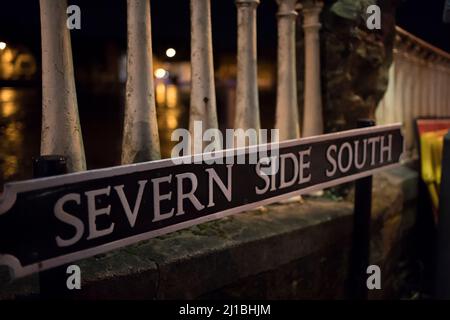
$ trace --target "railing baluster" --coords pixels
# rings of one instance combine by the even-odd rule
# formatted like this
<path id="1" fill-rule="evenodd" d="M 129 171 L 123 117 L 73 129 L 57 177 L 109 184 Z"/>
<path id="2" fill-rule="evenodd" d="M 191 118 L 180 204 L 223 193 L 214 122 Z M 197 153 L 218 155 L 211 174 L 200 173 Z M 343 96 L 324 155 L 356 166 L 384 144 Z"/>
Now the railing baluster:
<path id="1" fill-rule="evenodd" d="M 190 130 L 192 135 L 194 128 L 194 121 L 202 121 L 203 130 L 214 128 L 218 128 L 214 74 L 211 22 L 210 0 L 191 0 L 191 85 L 190 108 Z M 216 147 L 220 148 L 220 142 L 215 138 Z M 202 141 L 192 141 L 194 143 L 202 143 Z"/>
<path id="2" fill-rule="evenodd" d="M 127 72 L 125 114 L 122 148 L 122 164 L 127 164 L 155 160 L 160 158 L 160 147 L 155 102 L 152 57 L 151 22 L 150 7 L 149 0 L 127 0 L 128 51 L 127 54 Z"/>
<path id="3" fill-rule="evenodd" d="M 260 130 L 260 119 L 258 93 L 257 78 L 257 68 L 256 13 L 256 9 L 260 2 L 259 0 L 236 0 L 237 11 L 238 15 L 238 41 L 237 64 L 237 83 L 236 106 L 235 128 L 251 129 Z"/>
<path id="4" fill-rule="evenodd" d="M 313 2 L 310 4 L 304 5 L 302 10 L 304 18 L 304 22 L 303 26 L 305 38 L 305 58 L 304 101 L 304 106 L 303 129 L 302 136 L 308 136 L 319 135 L 323 133 L 323 119 L 322 110 L 321 87 L 320 74 L 321 76 L 320 57 L 320 50 L 319 31 L 321 27 L 319 19 L 319 15 L 322 9 L 323 4 L 318 2 Z"/>
<path id="5" fill-rule="evenodd" d="M 67 17 L 66 13 L 67 5 L 67 0 L 40 0 L 42 52 L 42 120 L 41 155 L 60 154 L 67 158 L 67 168 L 69 172 L 85 170 L 86 166 L 84 148 L 79 117 L 74 75 L 70 34 L 66 24 Z"/>
<path id="6" fill-rule="evenodd" d="M 407 150 L 412 155 L 416 155 L 413 127 L 414 118 L 427 116 L 434 117 L 448 117 L 450 113 L 450 102 L 447 88 L 450 83 L 450 54 L 436 48 L 402 29 L 397 27 L 397 33 L 394 52 L 394 57 L 389 76 L 389 84 L 384 96 L 380 102 L 376 114 L 378 123 L 390 123 L 401 121 L 404 125 L 406 135 L 405 140 Z"/>
<path id="7" fill-rule="evenodd" d="M 278 14 L 278 55 L 277 76 L 278 80 L 277 85 L 276 125 L 274 126 L 279 129 L 279 136 L 280 140 L 296 139 L 300 137 L 297 96 L 296 58 L 296 45 L 295 30 L 297 14 L 295 10 L 297 0 L 277 0 L 279 6 Z"/>

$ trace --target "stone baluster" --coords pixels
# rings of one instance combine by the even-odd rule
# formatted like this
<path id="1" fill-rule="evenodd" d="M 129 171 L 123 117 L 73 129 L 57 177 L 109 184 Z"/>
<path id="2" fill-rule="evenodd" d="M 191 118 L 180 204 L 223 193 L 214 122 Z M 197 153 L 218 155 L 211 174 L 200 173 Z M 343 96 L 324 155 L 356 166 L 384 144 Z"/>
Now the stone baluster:
<path id="1" fill-rule="evenodd" d="M 236 105 L 235 128 L 241 128 L 245 130 L 252 128 L 259 131 L 260 127 L 260 121 L 257 80 L 257 53 L 256 36 L 257 32 L 256 23 L 256 9 L 260 2 L 259 0 L 236 0 L 237 12 L 238 36 L 237 69 L 237 82 Z"/>
<path id="2" fill-rule="evenodd" d="M 85 155 L 79 118 L 74 75 L 70 34 L 66 24 L 67 18 L 67 0 L 40 0 L 41 33 L 42 49 L 42 120 L 41 155 L 61 155 L 67 158 L 67 167 L 69 172 L 81 171 L 86 169 Z"/>
<path id="3" fill-rule="evenodd" d="M 128 34 L 127 67 L 126 95 L 124 128 L 122 146 L 122 164 L 126 164 L 135 163 L 160 159 L 160 150 L 158 129 L 155 102 L 152 57 L 151 26 L 150 5 L 149 0 L 127 0 L 127 22 Z"/>
<path id="4" fill-rule="evenodd" d="M 395 62 L 394 69 L 394 77 L 390 80 L 394 82 L 394 101 L 393 106 L 395 106 L 393 112 L 393 118 L 392 123 L 396 123 L 399 122 L 404 123 L 404 95 L 403 95 L 405 76 L 405 63 L 403 59 L 399 59 Z"/>
<path id="5" fill-rule="evenodd" d="M 297 0 L 277 0 L 278 4 L 278 43 L 277 80 L 278 78 L 277 87 L 276 122 L 275 126 L 279 131 L 279 136 L 280 140 L 285 140 L 300 138 L 297 95 L 296 60 L 296 43 L 295 30 L 297 15 L 295 8 Z"/>
<path id="6" fill-rule="evenodd" d="M 438 89 L 437 87 L 438 95 L 438 105 L 437 107 L 438 111 L 438 115 L 442 117 L 443 115 L 443 106 L 445 99 L 444 91 L 445 89 L 444 66 L 445 61 L 444 59 L 440 59 L 438 67 L 438 85 L 437 83 Z"/>
<path id="7" fill-rule="evenodd" d="M 422 111 L 422 115 L 425 116 L 430 116 L 432 115 L 430 103 L 430 94 L 431 80 L 430 63 L 426 58 L 426 51 L 424 51 L 422 56 L 423 62 L 422 71 L 423 69 L 423 74 L 422 83 L 423 87 L 421 99 L 422 103 L 421 105 Z"/>
<path id="8" fill-rule="evenodd" d="M 433 55 L 429 59 L 429 71 L 430 75 L 429 79 L 430 83 L 429 88 L 429 102 L 430 114 L 433 118 L 437 116 L 437 108 L 436 108 L 438 103 L 437 96 L 437 73 L 438 75 L 437 65 L 436 60 L 437 62 L 437 57 Z"/>
<path id="9" fill-rule="evenodd" d="M 306 137 L 308 136 L 319 135 L 323 133 L 323 120 L 322 109 L 321 86 L 320 50 L 319 31 L 321 27 L 319 19 L 319 15 L 322 9 L 323 3 L 314 1 L 302 7 L 304 22 L 303 26 L 305 41 L 305 55 L 304 106 L 303 129 L 302 135 Z"/>
<path id="10" fill-rule="evenodd" d="M 214 75 L 212 41 L 210 0 L 191 0 L 190 4 L 191 16 L 191 84 L 190 109 L 190 131 L 193 136 L 194 124 L 195 121 L 202 121 L 202 130 L 218 128 Z M 192 141 L 195 145 L 192 149 L 202 151 L 202 141 Z M 221 144 L 219 140 L 214 140 L 216 150 L 220 148 Z"/>
<path id="11" fill-rule="evenodd" d="M 445 89 L 443 91 L 444 93 L 443 110 L 442 115 L 445 116 L 449 116 L 450 114 L 450 91 L 445 88 L 450 87 L 450 64 L 448 63 L 447 62 L 446 69 L 445 71 L 444 69 L 444 80 L 443 84 Z"/>
<path id="12" fill-rule="evenodd" d="M 413 100 L 413 104 L 414 116 L 417 117 L 423 116 L 422 111 L 421 99 L 422 93 L 424 87 L 422 82 L 423 80 L 423 74 L 422 61 L 421 63 L 419 48 L 415 47 L 412 55 L 413 61 L 415 67 L 412 74 L 414 78 Z"/>
<path id="13" fill-rule="evenodd" d="M 405 74 L 402 92 L 403 98 L 403 119 L 405 139 L 406 152 L 410 155 L 414 149 L 415 138 L 414 125 L 413 106 L 412 108 L 414 102 L 412 98 L 414 93 L 413 90 L 413 80 L 410 76 L 406 75 Z M 408 59 L 407 60 L 403 55 L 402 59 L 405 69 L 412 73 L 414 67 Z"/>

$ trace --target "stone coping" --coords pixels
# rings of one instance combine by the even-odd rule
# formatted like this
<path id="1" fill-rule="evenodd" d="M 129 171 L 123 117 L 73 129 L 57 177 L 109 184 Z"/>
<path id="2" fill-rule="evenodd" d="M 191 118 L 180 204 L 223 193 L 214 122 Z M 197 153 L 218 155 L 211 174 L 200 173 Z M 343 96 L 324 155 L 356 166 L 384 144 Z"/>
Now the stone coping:
<path id="1" fill-rule="evenodd" d="M 347 238 L 351 237 L 353 205 L 351 200 L 336 201 L 323 198 L 309 197 L 302 203 L 273 204 L 253 211 L 245 212 L 169 234 L 78 262 L 82 272 L 82 288 L 79 298 L 114 299 L 192 299 L 252 275 L 264 272 L 319 251 L 331 245 L 337 239 Z M 401 212 L 404 202 L 413 201 L 417 196 L 417 173 L 404 166 L 375 175 L 374 180 L 372 219 L 383 220 L 394 212 Z M 23 298 L 36 296 L 39 291 L 38 277 L 35 275 L 9 283 L 5 283 L 5 272 L 0 272 L 0 299 Z"/>

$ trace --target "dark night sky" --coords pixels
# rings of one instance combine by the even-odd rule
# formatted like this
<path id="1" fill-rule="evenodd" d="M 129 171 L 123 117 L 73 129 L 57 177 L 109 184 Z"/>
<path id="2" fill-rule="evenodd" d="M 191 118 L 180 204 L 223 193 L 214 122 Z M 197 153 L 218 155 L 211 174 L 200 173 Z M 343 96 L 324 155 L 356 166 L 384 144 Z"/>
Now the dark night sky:
<path id="1" fill-rule="evenodd" d="M 68 4 L 76 4 L 81 7 L 82 15 L 82 29 L 71 32 L 74 45 L 74 49 L 81 45 L 109 39 L 120 42 L 124 49 L 126 44 L 126 0 L 71 0 Z M 153 48 L 156 54 L 161 53 L 169 46 L 175 47 L 179 53 L 184 53 L 188 55 L 190 39 L 189 0 L 151 0 L 152 20 Z M 0 38 L 19 43 L 21 39 L 26 39 L 26 43 L 31 45 L 39 50 L 40 41 L 39 0 L 17 0 L 15 1 L 2 1 L 2 8 L 0 14 Z M 228 51 L 236 50 L 236 10 L 233 0 L 212 1 L 213 43 L 215 50 L 219 51 L 223 50 Z M 276 43 L 276 2 L 263 0 L 258 9 L 258 40 L 261 50 L 274 48 L 273 44 Z"/>
<path id="2" fill-rule="evenodd" d="M 126 0 L 70 0 L 69 4 L 79 4 L 82 10 L 82 30 L 72 32 L 75 53 L 78 48 L 86 47 L 91 43 L 107 40 L 118 41 L 125 49 L 126 37 Z M 175 47 L 181 55 L 188 57 L 190 28 L 189 21 L 189 0 L 151 0 L 152 7 L 153 43 L 155 53 L 160 54 L 169 46 Z M 431 43 L 445 50 L 450 51 L 450 24 L 443 24 L 442 17 L 444 0 L 402 0 L 397 15 L 397 23 L 405 29 Z M 6 1 L 1 2 L 0 21 L 0 39 L 20 43 L 22 39 L 38 53 L 40 44 L 39 11 L 39 0 L 24 0 Z M 216 52 L 225 51 L 231 52 L 236 49 L 236 11 L 233 0 L 212 0 L 212 6 L 214 47 Z M 262 0 L 258 10 L 258 42 L 259 54 L 274 54 L 276 43 L 276 4 L 274 0 Z"/>
<path id="3" fill-rule="evenodd" d="M 411 33 L 440 48 L 450 52 L 450 24 L 443 24 L 443 12 L 445 0 L 403 0 L 401 5 L 398 10 L 397 15 L 397 23 L 398 25 Z"/>

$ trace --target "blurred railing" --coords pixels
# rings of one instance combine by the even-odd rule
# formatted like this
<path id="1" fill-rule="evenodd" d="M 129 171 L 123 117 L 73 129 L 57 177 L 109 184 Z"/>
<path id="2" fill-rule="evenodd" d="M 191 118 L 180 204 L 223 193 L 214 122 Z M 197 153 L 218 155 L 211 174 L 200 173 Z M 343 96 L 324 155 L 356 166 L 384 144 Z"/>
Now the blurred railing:
<path id="1" fill-rule="evenodd" d="M 389 82 L 387 90 L 376 111 L 377 124 L 385 124 L 397 122 L 402 122 L 404 127 L 406 150 L 410 157 L 417 157 L 414 120 L 418 117 L 450 117 L 450 54 L 440 49 L 435 47 L 397 26 L 397 34 L 395 42 L 393 62 L 389 71 Z"/>
<path id="2" fill-rule="evenodd" d="M 40 0 L 42 47 L 43 118 L 42 129 L 41 154 L 56 154 L 66 156 L 69 171 L 86 170 L 82 133 L 78 113 L 77 97 L 74 79 L 70 33 L 66 26 L 67 0 Z M 320 52 L 319 31 L 321 27 L 319 16 L 323 5 L 322 1 L 310 1 L 300 2 L 296 0 L 277 0 L 278 10 L 274 13 L 278 20 L 278 44 L 278 68 L 276 128 L 280 129 L 280 140 L 299 138 L 300 134 L 297 99 L 296 60 L 296 22 L 300 12 L 302 16 L 305 40 L 305 103 L 303 136 L 322 134 L 322 109 L 320 83 Z M 125 113 L 122 148 L 122 164 L 155 160 L 161 158 L 156 113 L 152 57 L 151 13 L 149 0 L 127 0 L 127 30 L 128 38 Z M 218 127 L 214 78 L 211 11 L 210 0 L 191 0 L 190 10 L 191 26 L 191 72 L 190 129 L 192 130 L 194 121 L 202 121 L 204 130 Z M 260 126 L 257 75 L 257 10 L 260 0 L 236 0 L 235 4 L 237 12 L 237 88 L 235 108 L 235 128 L 259 130 Z"/>

